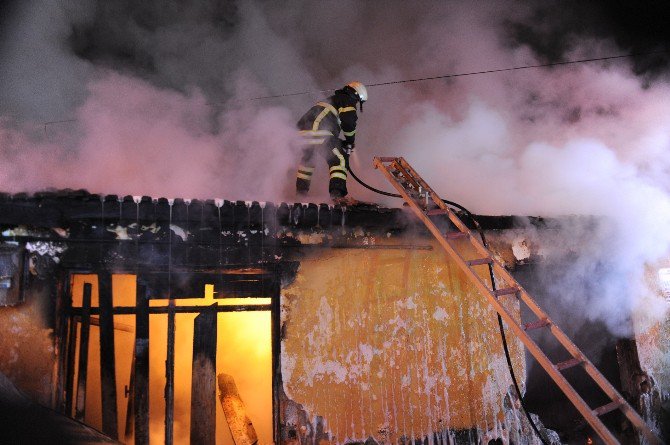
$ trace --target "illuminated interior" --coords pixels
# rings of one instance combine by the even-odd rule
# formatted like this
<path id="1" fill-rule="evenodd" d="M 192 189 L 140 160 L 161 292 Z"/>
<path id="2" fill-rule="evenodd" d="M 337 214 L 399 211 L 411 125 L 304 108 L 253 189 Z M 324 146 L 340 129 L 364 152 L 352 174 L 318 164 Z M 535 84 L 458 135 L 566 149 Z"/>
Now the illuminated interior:
<path id="1" fill-rule="evenodd" d="M 271 311 L 248 311 L 244 312 L 219 312 L 217 322 L 217 350 L 216 373 L 232 374 L 257 434 L 259 444 L 272 444 L 272 380 Z M 190 434 L 191 370 L 193 339 L 193 321 L 198 314 L 192 313 L 175 315 L 176 326 L 175 345 L 175 364 L 174 433 L 175 443 L 188 443 Z M 150 414 L 152 443 L 164 442 L 165 388 L 165 363 L 167 351 L 167 314 L 150 314 Z M 127 409 L 128 401 L 126 389 L 131 387 L 130 380 L 135 333 L 135 315 L 114 315 L 114 330 L 117 397 L 120 440 L 132 443 L 132 436 L 126 436 Z M 98 429 L 102 429 L 99 330 L 93 315 L 90 330 L 86 388 L 85 423 Z M 268 304 L 271 298 L 214 298 L 213 286 L 207 285 L 203 298 L 177 299 L 176 305 L 194 306 Z M 134 306 L 136 299 L 136 275 L 112 275 L 113 306 Z M 84 283 L 92 283 L 91 306 L 98 306 L 98 291 L 97 274 L 78 274 L 72 276 L 72 307 L 81 307 Z M 233 445 L 234 443 L 218 398 L 217 388 L 216 445 Z M 150 307 L 167 306 L 168 300 L 151 300 Z M 74 363 L 78 363 L 78 352 Z"/>

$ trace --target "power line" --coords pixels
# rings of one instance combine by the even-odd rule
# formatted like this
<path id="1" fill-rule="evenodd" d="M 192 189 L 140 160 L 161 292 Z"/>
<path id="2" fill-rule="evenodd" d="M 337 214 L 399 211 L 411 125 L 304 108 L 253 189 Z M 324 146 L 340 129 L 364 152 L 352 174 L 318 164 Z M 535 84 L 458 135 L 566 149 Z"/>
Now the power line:
<path id="1" fill-rule="evenodd" d="M 530 69 L 568 65 L 627 58 L 642 56 L 646 56 L 670 53 L 670 50 L 661 50 L 657 51 L 644 53 L 632 53 L 620 55 L 555 62 L 549 63 L 519 66 L 460 73 L 454 73 L 436 76 L 398 80 L 392 81 L 364 84 L 369 88 L 373 87 L 426 81 L 479 75 Z M 258 100 L 289 97 L 310 94 L 319 94 L 334 91 L 338 88 L 317 90 L 262 96 L 245 99 L 236 100 L 235 102 L 253 101 Z M 68 119 L 59 121 L 45 122 L 45 133 L 47 124 L 52 124 L 70 122 L 75 122 L 77 119 Z M 212 106 L 216 103 L 208 103 Z"/>
<path id="2" fill-rule="evenodd" d="M 45 122 L 43 123 L 44 127 L 45 135 L 47 134 L 47 127 L 48 125 L 62 123 L 75 122 L 78 120 L 76 119 L 68 119 L 66 120 L 62 120 Z"/>
<path id="3" fill-rule="evenodd" d="M 455 73 L 428 77 L 416 78 L 365 84 L 368 88 L 372 87 L 435 80 L 496 73 L 538 68 L 560 66 L 618 59 L 661 54 L 668 54 L 670 50 L 661 50 L 659 51 L 644 53 L 634 53 L 594 58 L 582 59 L 540 64 L 518 66 L 505 68 L 459 73 Z M 256 100 L 287 97 L 309 94 L 324 93 L 337 90 L 334 88 L 330 89 L 308 91 L 255 97 L 247 100 Z"/>

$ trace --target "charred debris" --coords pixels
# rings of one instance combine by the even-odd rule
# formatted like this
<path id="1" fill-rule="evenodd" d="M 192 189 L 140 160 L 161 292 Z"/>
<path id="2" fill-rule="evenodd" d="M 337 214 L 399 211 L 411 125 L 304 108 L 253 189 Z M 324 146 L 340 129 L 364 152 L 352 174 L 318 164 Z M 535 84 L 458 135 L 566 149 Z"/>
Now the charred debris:
<path id="1" fill-rule="evenodd" d="M 191 441 L 210 443 L 215 430 L 212 408 L 216 402 L 214 362 L 216 358 L 216 313 L 223 311 L 271 311 L 272 348 L 272 436 L 277 443 L 329 440 L 335 443 L 345 442 L 343 437 L 334 438 L 321 417 L 313 417 L 286 394 L 282 383 L 281 344 L 285 331 L 279 297 L 282 289 L 294 281 L 303 258 L 315 249 L 368 249 L 431 250 L 430 235 L 403 209 L 372 206 L 343 207 L 309 203 L 269 203 L 217 200 L 192 200 L 91 194 L 85 191 L 66 191 L 10 195 L 0 194 L 0 253 L 3 267 L 1 306 L 19 307 L 40 295 L 39 310 L 51 332 L 53 363 L 43 365 L 42 375 L 49 375 L 48 382 L 37 383 L 5 364 L 1 370 L 34 400 L 69 418 L 85 422 L 87 365 L 81 344 L 88 341 L 88 331 L 94 324 L 100 330 L 101 430 L 111 439 L 148 443 L 150 432 L 148 390 L 149 360 L 149 314 L 168 314 L 168 356 L 165 365 L 165 413 L 155 413 L 165 425 L 166 444 L 174 441 L 174 316 L 179 313 L 195 313 L 193 345 L 193 380 L 191 410 Z M 131 382 L 120 395 L 114 355 L 114 329 L 123 329 L 115 320 L 115 315 L 134 315 L 135 319 Z M 473 425 L 469 428 L 436 430 L 433 437 L 396 437 L 400 442 L 477 443 L 492 436 Z M 551 222 L 541 218 L 475 216 L 486 235 L 530 227 L 540 229 L 551 227 Z M 241 303 L 230 306 L 174 305 L 176 299 L 202 297 L 205 285 L 212 285 L 216 298 L 265 297 L 269 302 L 254 306 Z M 112 305 L 110 274 L 129 274 L 137 276 L 137 304 Z M 92 304 L 90 286 L 85 286 L 81 304 L 72 305 L 72 274 L 97 274 L 99 304 Z M 495 235 L 491 242 L 507 268 L 516 269 L 531 265 L 536 258 L 531 254 L 515 257 L 507 247 L 496 248 Z M 225 374 L 218 376 L 224 410 L 239 396 L 232 381 L 220 386 Z M 519 409 L 510 393 L 503 403 L 506 414 Z M 121 398 L 128 398 L 125 426 L 117 407 Z M 517 435 L 533 436 L 529 425 L 519 425 Z M 388 424 L 375 434 L 376 440 L 388 433 Z M 151 300 L 163 300 L 170 304 L 150 305 Z M 555 438 L 549 430 L 541 429 L 548 437 Z M 244 412 L 237 412 L 238 419 L 246 419 Z M 224 387 L 233 387 L 226 397 Z"/>

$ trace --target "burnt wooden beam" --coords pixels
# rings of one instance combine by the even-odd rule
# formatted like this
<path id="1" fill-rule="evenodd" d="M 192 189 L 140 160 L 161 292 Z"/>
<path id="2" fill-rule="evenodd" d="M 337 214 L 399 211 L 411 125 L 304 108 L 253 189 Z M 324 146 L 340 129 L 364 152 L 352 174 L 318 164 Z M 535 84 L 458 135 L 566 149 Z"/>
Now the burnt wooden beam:
<path id="1" fill-rule="evenodd" d="M 137 218 L 140 222 L 145 223 L 150 223 L 156 220 L 156 205 L 151 197 L 147 196 L 142 196 L 139 203 L 137 205 Z"/>
<path id="2" fill-rule="evenodd" d="M 75 376 L 77 336 L 77 324 L 78 322 L 76 317 L 70 317 L 69 321 L 67 347 L 67 360 L 65 382 L 65 404 L 64 408 L 66 415 L 71 417 L 72 413 L 74 396 L 74 376 Z"/>
<path id="3" fill-rule="evenodd" d="M 185 228 L 190 239 L 197 243 L 203 243 L 203 233 L 206 229 L 211 231 L 211 227 L 202 227 L 203 207 L 203 203 L 196 199 L 194 199 L 186 205 L 186 226 Z M 194 264 L 200 264 L 200 252 L 197 250 L 187 250 L 188 254 L 187 258 L 189 263 Z"/>
<path id="4" fill-rule="evenodd" d="M 135 366 L 133 392 L 135 422 L 135 445 L 144 445 L 149 444 L 149 309 L 149 300 L 146 287 L 143 283 L 138 283 L 136 298 L 136 325 L 135 348 Z"/>
<path id="5" fill-rule="evenodd" d="M 280 418 L 280 396 L 283 392 L 283 385 L 281 371 L 281 306 L 280 302 L 281 292 L 281 285 L 279 279 L 279 275 L 277 275 L 277 279 L 274 284 L 274 295 L 271 304 L 271 355 L 272 377 L 272 398 L 273 420 L 273 437 L 274 443 L 281 443 Z"/>
<path id="6" fill-rule="evenodd" d="M 102 413 L 102 431 L 113 439 L 118 439 L 118 420 L 115 363 L 115 352 L 112 289 L 112 281 L 110 272 L 99 272 L 98 280 L 100 316 L 99 320 L 100 330 L 100 366 Z"/>
<path id="7" fill-rule="evenodd" d="M 251 305 L 215 305 L 216 312 L 232 312 L 255 311 L 266 311 L 271 310 L 271 304 L 255 304 Z M 201 313 L 205 306 L 201 305 L 189 305 L 187 306 L 175 306 L 174 313 Z M 118 306 L 113 308 L 114 315 L 133 315 L 138 313 L 138 309 L 134 306 Z M 167 306 L 154 306 L 147 309 L 148 314 L 168 314 L 171 309 Z M 82 313 L 82 308 L 73 308 L 70 313 L 75 316 L 80 316 Z M 100 311 L 98 307 L 90 308 L 90 315 L 98 315 Z"/>
<path id="8" fill-rule="evenodd" d="M 33 221 L 38 222 L 37 226 L 44 227 L 57 227 L 62 226 L 65 221 L 63 217 L 62 212 L 57 205 L 49 206 L 41 206 L 39 200 L 28 198 L 22 198 L 2 197 L 5 199 L 0 199 L 0 216 L 2 224 L 25 224 Z"/>
<path id="9" fill-rule="evenodd" d="M 175 198 L 171 207 L 167 199 L 142 196 L 137 203 L 132 196 L 121 197 L 114 195 L 101 196 L 89 194 L 84 191 L 34 195 L 4 195 L 0 201 L 0 224 L 28 224 L 38 227 L 64 227 L 72 225 L 77 236 L 101 234 L 105 237 L 111 236 L 106 230 L 119 224 L 126 226 L 135 221 L 147 226 L 167 221 L 172 209 L 172 223 L 184 228 L 198 226 L 203 230 L 190 231 L 187 242 L 193 241 L 197 238 L 208 238 L 209 229 L 218 226 L 227 230 L 262 230 L 263 225 L 269 229 L 269 235 L 274 236 L 276 227 L 286 225 L 303 228 L 324 227 L 328 224 L 338 225 L 342 223 L 351 226 L 360 226 L 366 228 L 390 228 L 394 230 L 405 228 L 408 223 L 401 209 L 385 209 L 374 205 L 343 208 L 320 204 L 280 203 L 276 205 L 269 203 L 262 208 L 256 201 L 248 205 L 243 201 L 223 201 L 219 206 L 213 201 L 191 200 L 188 205 L 182 198 Z M 130 233 L 137 233 L 138 228 L 129 228 Z"/>
<path id="10" fill-rule="evenodd" d="M 195 318 L 194 324 L 191 401 L 191 421 L 190 444 L 215 444 L 216 412 L 216 354 L 217 332 L 217 313 L 215 305 L 204 309 L 202 313 Z"/>
<path id="11" fill-rule="evenodd" d="M 126 443 L 130 443 L 132 439 L 134 427 L 134 391 L 135 357 L 135 348 L 133 347 L 132 359 L 130 373 L 129 384 L 126 388 L 128 400 L 127 401 L 127 405 L 124 436 Z"/>
<path id="12" fill-rule="evenodd" d="M 77 388 L 77 393 L 75 409 L 75 419 L 79 421 L 83 422 L 85 418 L 86 388 L 89 342 L 90 320 L 91 299 L 92 287 L 91 283 L 84 283 L 83 290 L 83 298 L 81 316 L 81 322 L 80 345 L 78 369 Z"/>
<path id="13" fill-rule="evenodd" d="M 248 231 L 250 227 L 249 214 L 249 208 L 244 201 L 239 201 L 239 200 L 235 202 L 233 211 L 234 213 L 234 229 L 237 231 Z"/>
<path id="14" fill-rule="evenodd" d="M 235 445 L 256 445 L 258 441 L 257 434 L 250 418 L 248 417 L 246 407 L 240 395 L 234 379 L 232 375 L 222 373 L 218 375 L 218 385 L 220 393 L 219 398 L 231 435 L 233 438 Z"/>
<path id="15" fill-rule="evenodd" d="M 121 323 L 115 322 L 114 323 L 114 330 L 124 331 L 125 332 L 134 333 L 135 331 L 133 326 Z M 100 326 L 100 319 L 99 317 L 91 316 L 90 323 L 93 326 Z M 95 311 L 98 312 L 100 311 Z"/>
<path id="16" fill-rule="evenodd" d="M 64 271 L 60 271 L 57 275 L 58 279 L 55 283 L 55 309 L 54 332 L 56 335 L 54 342 L 55 361 L 54 378 L 55 384 L 52 402 L 52 408 L 60 412 L 64 412 L 65 402 L 64 398 L 65 392 L 65 373 L 67 362 L 68 319 L 66 315 L 69 306 L 65 288 L 66 279 Z"/>
<path id="17" fill-rule="evenodd" d="M 240 282 L 251 275 L 252 281 L 261 281 L 266 285 L 274 280 L 276 275 L 284 283 L 293 282 L 301 262 L 290 260 L 283 260 L 279 262 L 264 262 L 251 265 L 247 263 L 232 263 L 224 258 L 218 258 L 210 264 L 204 264 L 188 266 L 184 265 L 175 265 L 170 263 L 171 256 L 167 255 L 164 265 L 131 263 L 114 265 L 110 270 L 112 274 L 124 274 L 139 275 L 139 279 L 145 282 L 149 281 L 163 285 L 172 284 L 172 299 L 184 298 L 188 297 L 179 291 L 179 280 L 189 280 L 189 275 L 200 275 L 196 282 L 206 284 L 214 284 L 220 275 L 226 275 L 224 281 L 230 283 Z M 67 264 L 68 271 L 72 274 L 97 274 L 100 268 L 82 264 L 75 266 Z M 306 245 L 301 248 L 322 249 L 328 249 L 335 246 L 326 246 Z M 152 300 L 159 297 L 150 290 Z M 175 277 L 170 281 L 166 278 L 169 273 Z M 282 247 L 282 249 L 294 248 L 298 249 L 301 246 Z M 92 246 L 91 249 L 99 249 L 99 246 Z M 407 247 L 401 244 L 400 249 L 404 249 Z M 168 299 L 170 295 L 166 294 L 164 299 Z M 336 246 L 344 248 L 344 245 L 339 244 Z M 254 268 L 251 274 L 248 268 Z M 151 278 L 154 274 L 160 278 Z M 422 250 L 424 246 L 416 246 Z"/>
<path id="18" fill-rule="evenodd" d="M 139 230 L 139 224 L 135 226 L 129 227 L 134 223 L 138 223 L 138 206 L 135 202 L 133 196 L 128 195 L 123 197 L 120 203 L 120 211 L 119 224 L 127 228 L 128 235 L 131 236 L 138 234 Z"/>
<path id="19" fill-rule="evenodd" d="M 622 393 L 628 400 L 628 401 L 637 405 L 637 398 L 641 392 L 636 377 L 643 374 L 639 359 L 637 344 L 635 339 L 619 339 L 616 344 L 617 361 L 619 366 L 619 373 L 621 384 Z"/>
<path id="20" fill-rule="evenodd" d="M 165 391 L 165 445 L 172 445 L 174 441 L 174 394 L 175 350 L 175 313 L 174 309 L 175 303 L 173 299 L 170 299 L 168 307 L 167 342 L 166 372 L 165 373 L 166 378 Z"/>
<path id="21" fill-rule="evenodd" d="M 176 272 L 142 273 L 140 278 L 145 281 L 156 297 L 161 298 L 170 298 L 176 295 L 180 298 L 197 298 L 203 296 L 206 284 L 212 284 L 217 295 L 221 297 L 225 296 L 234 297 L 270 297 L 272 293 L 272 287 L 273 275 L 268 273 L 257 274 L 210 272 Z"/>

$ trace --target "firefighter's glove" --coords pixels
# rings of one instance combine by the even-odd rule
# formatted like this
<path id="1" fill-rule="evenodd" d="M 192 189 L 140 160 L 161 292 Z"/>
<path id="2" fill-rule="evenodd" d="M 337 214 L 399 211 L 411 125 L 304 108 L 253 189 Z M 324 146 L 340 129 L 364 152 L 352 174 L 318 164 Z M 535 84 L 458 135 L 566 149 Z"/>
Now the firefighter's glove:
<path id="1" fill-rule="evenodd" d="M 346 155 L 349 156 L 353 151 L 355 146 L 353 143 L 349 143 L 345 141 L 342 141 L 341 146 L 341 152 Z"/>

